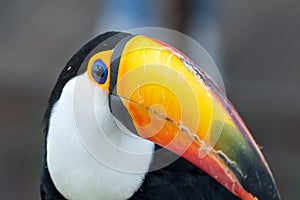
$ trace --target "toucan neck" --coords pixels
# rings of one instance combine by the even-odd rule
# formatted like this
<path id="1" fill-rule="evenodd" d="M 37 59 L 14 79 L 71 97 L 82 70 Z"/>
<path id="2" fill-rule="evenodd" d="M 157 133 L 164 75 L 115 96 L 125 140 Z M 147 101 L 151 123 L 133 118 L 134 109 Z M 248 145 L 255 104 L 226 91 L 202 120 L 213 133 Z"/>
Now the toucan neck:
<path id="1" fill-rule="evenodd" d="M 117 125 L 109 110 L 107 94 L 95 85 L 88 78 L 86 73 L 69 81 L 64 88 L 60 98 L 54 106 L 51 113 L 47 143 L 47 159 L 50 175 L 57 189 L 68 199 L 125 199 L 130 197 L 139 188 L 148 169 L 151 161 L 154 144 L 150 142 L 125 133 Z"/>

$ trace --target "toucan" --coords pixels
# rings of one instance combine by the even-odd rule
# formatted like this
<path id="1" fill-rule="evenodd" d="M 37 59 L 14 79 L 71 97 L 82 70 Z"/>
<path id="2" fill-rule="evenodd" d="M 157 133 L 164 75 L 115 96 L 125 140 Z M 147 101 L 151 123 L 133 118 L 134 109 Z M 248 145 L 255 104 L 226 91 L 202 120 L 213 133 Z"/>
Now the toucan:
<path id="1" fill-rule="evenodd" d="M 260 149 L 235 109 L 213 80 L 199 67 L 183 53 L 164 42 L 147 36 L 111 31 L 97 36 L 82 47 L 65 65 L 52 91 L 44 117 L 45 129 L 45 151 L 43 163 L 40 190 L 42 200 L 65 199 L 73 200 L 126 199 L 185 199 L 234 200 L 238 199 L 253 200 L 279 200 L 280 195 L 269 167 Z"/>

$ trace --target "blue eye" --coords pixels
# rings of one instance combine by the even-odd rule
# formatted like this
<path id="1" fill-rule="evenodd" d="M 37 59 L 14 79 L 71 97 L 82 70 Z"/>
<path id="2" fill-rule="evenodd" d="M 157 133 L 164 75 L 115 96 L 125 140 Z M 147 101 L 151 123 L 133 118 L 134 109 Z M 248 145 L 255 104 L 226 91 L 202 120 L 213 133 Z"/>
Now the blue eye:
<path id="1" fill-rule="evenodd" d="M 92 68 L 92 73 L 93 77 L 97 83 L 104 84 L 106 82 L 108 73 L 108 70 L 105 64 L 102 60 L 96 60 L 93 65 Z"/>

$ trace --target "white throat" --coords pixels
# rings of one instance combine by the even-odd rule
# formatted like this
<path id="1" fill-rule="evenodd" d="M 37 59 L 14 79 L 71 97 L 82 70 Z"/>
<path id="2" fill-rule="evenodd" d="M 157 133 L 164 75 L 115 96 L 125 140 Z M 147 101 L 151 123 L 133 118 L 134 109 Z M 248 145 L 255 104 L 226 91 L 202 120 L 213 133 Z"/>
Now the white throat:
<path id="1" fill-rule="evenodd" d="M 54 106 L 51 114 L 47 142 L 47 160 L 49 172 L 54 184 L 58 190 L 65 198 L 74 200 L 113 199 L 126 199 L 132 196 L 142 183 L 151 162 L 154 144 L 150 142 L 130 135 L 121 130 L 116 124 L 114 119 L 109 110 L 107 94 L 98 87 L 91 81 L 86 73 L 72 79 L 65 85 L 60 98 Z"/>

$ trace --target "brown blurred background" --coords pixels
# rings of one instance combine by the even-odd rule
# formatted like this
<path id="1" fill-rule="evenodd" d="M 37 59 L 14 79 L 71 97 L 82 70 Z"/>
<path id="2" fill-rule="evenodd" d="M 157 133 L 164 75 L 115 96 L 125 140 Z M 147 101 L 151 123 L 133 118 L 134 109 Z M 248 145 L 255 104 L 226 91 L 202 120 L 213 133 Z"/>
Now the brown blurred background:
<path id="1" fill-rule="evenodd" d="M 97 29 L 97 21 L 99 17 L 99 3 L 95 0 L 59 0 L 46 1 L 28 0 L 13 0 L 9 1 L 0 1 L 0 174 L 0 199 L 39 199 L 39 180 L 41 160 L 43 153 L 43 136 L 41 122 L 49 94 L 63 66 L 73 53 L 94 36 Z M 222 61 L 220 65 L 225 76 L 225 83 L 227 94 L 240 113 L 259 144 L 263 145 L 263 151 L 273 172 L 283 199 L 300 199 L 300 149 L 299 144 L 300 136 L 299 132 L 300 126 L 300 55 L 300 2 L 296 0 L 277 0 L 267 1 L 247 0 L 241 1 L 223 0 L 219 8 Z M 178 4 L 175 13 L 168 8 L 164 14 L 165 22 L 164 27 L 184 31 L 184 22 L 181 18 L 185 16 L 181 11 L 182 1 L 168 1 L 169 4 Z"/>

